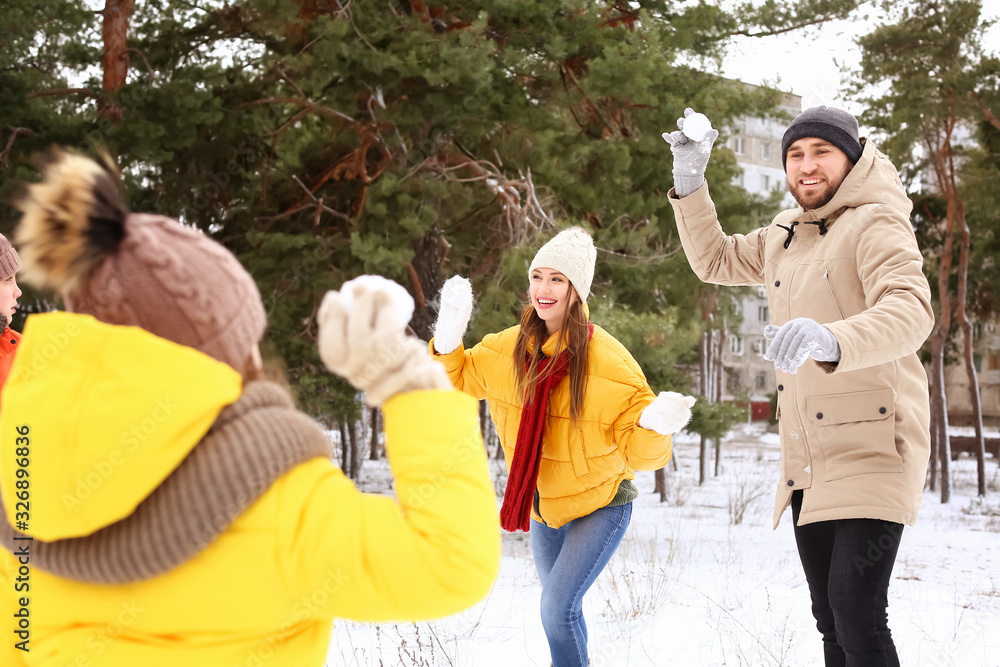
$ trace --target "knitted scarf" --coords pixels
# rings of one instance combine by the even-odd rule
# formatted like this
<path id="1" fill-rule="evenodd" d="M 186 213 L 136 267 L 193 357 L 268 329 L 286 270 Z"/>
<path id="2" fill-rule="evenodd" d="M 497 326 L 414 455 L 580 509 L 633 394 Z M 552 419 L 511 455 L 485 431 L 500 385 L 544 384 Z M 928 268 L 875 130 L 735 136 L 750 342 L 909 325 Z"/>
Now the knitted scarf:
<path id="1" fill-rule="evenodd" d="M 277 384 L 260 381 L 247 384 L 237 402 L 223 409 L 211 429 L 178 467 L 129 516 L 90 535 L 47 542 L 35 539 L 30 544 L 32 565 L 62 577 L 87 583 L 122 584 L 153 578 L 193 558 L 217 538 L 284 473 L 309 459 L 331 456 L 330 440 L 313 420 L 295 409 L 289 394 Z M 8 524 L 0 501 L 0 546 L 12 553 L 25 537 Z"/>
<path id="2" fill-rule="evenodd" d="M 523 408 L 503 502 L 500 512 L 501 527 L 510 532 L 530 530 L 530 514 L 537 484 L 548 401 L 551 392 L 569 372 L 569 353 L 564 350 L 553 358 L 545 357 L 539 363 L 538 370 L 540 379 L 536 384 L 534 394 Z M 593 335 L 593 324 L 589 324 L 589 336 Z"/>

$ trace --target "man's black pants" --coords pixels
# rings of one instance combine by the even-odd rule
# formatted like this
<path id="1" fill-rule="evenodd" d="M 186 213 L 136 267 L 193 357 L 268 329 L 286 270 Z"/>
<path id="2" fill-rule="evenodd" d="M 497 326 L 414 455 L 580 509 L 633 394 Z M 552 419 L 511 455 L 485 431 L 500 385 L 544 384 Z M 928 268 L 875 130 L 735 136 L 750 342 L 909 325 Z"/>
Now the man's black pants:
<path id="1" fill-rule="evenodd" d="M 887 622 L 887 591 L 903 528 L 902 524 L 870 519 L 847 519 L 826 521 L 797 526 L 803 493 L 800 489 L 792 494 L 792 507 L 795 539 L 812 600 L 812 612 L 824 641 L 825 667 L 899 667 L 899 661 Z"/>

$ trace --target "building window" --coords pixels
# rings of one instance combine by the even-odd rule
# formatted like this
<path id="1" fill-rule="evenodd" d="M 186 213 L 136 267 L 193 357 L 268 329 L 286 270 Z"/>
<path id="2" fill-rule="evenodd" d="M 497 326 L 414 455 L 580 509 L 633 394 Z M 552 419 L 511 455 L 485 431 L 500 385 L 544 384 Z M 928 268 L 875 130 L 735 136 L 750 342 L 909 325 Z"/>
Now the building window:
<path id="1" fill-rule="evenodd" d="M 760 156 L 762 160 L 769 161 L 771 157 L 771 148 L 770 143 L 766 142 L 761 144 L 760 151 Z"/>
<path id="2" fill-rule="evenodd" d="M 766 344 L 765 339 L 761 339 L 755 340 L 752 347 L 754 352 L 759 355 L 763 355 L 766 350 Z"/>
<path id="3" fill-rule="evenodd" d="M 735 183 L 737 186 L 742 188 L 745 187 L 744 182 L 744 173 L 740 172 L 735 179 Z"/>
<path id="4" fill-rule="evenodd" d="M 762 174 L 760 180 L 761 190 L 766 192 L 770 191 L 771 187 L 771 180 L 770 175 Z"/>
<path id="5" fill-rule="evenodd" d="M 763 322 L 769 322 L 769 310 L 767 306 L 758 306 L 758 321 Z"/>
<path id="6" fill-rule="evenodd" d="M 756 375 L 756 386 L 755 384 L 757 390 L 762 390 L 766 389 L 767 374 L 763 372 L 758 372 Z"/>
<path id="7" fill-rule="evenodd" d="M 741 336 L 735 335 L 730 336 L 730 350 L 733 355 L 743 355 L 743 340 Z"/>
<path id="8" fill-rule="evenodd" d="M 745 138 L 741 137 L 733 137 L 733 149 L 735 154 L 740 155 L 745 154 Z"/>

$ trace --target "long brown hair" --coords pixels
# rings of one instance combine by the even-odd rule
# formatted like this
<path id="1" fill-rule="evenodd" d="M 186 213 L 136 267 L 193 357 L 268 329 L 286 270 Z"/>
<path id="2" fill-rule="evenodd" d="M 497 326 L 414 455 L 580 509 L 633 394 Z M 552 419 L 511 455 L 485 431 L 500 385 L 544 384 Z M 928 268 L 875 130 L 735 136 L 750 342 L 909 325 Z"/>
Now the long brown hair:
<path id="1" fill-rule="evenodd" d="M 590 333 L 588 320 L 581 301 L 577 298 L 568 308 L 566 316 L 560 328 L 556 351 L 565 350 L 569 357 L 570 406 L 571 420 L 575 423 L 582 413 L 584 396 L 587 384 Z M 549 336 L 545 321 L 540 318 L 530 300 L 522 309 L 519 331 L 514 350 L 514 368 L 518 391 L 523 397 L 525 404 L 533 397 L 538 382 L 544 379 L 538 367 L 542 357 L 537 353 Z M 527 368 L 523 360 L 528 360 Z"/>

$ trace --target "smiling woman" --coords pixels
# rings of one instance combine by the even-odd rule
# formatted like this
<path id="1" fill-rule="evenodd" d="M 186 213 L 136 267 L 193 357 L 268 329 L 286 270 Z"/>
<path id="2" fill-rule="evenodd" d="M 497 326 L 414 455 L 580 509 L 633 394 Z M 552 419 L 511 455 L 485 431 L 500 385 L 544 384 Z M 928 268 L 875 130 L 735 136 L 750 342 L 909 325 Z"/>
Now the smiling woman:
<path id="1" fill-rule="evenodd" d="M 580 301 L 577 293 L 563 274 L 555 270 L 544 268 L 539 268 L 532 271 L 529 289 L 529 297 L 538 317 L 544 321 L 549 334 L 553 334 L 558 331 L 568 311 L 569 306 Z"/>
<path id="2" fill-rule="evenodd" d="M 633 356 L 602 328 L 588 321 L 587 302 L 594 274 L 596 250 L 590 235 L 580 227 L 561 231 L 538 251 L 528 269 L 528 302 L 524 304 L 519 325 L 488 336 L 468 351 L 460 345 L 472 308 L 472 291 L 468 281 L 456 275 L 445 284 L 431 350 L 447 368 L 452 384 L 477 398 L 487 399 L 506 457 L 509 474 L 500 517 L 503 529 L 529 531 L 536 569 L 542 585 L 541 615 L 554 666 L 588 665 L 587 630 L 582 607 L 585 594 L 614 555 L 630 523 L 632 503 L 639 493 L 633 483 L 635 470 L 656 470 L 671 458 L 671 435 L 687 424 L 694 399 L 667 391 L 655 397 Z"/>

